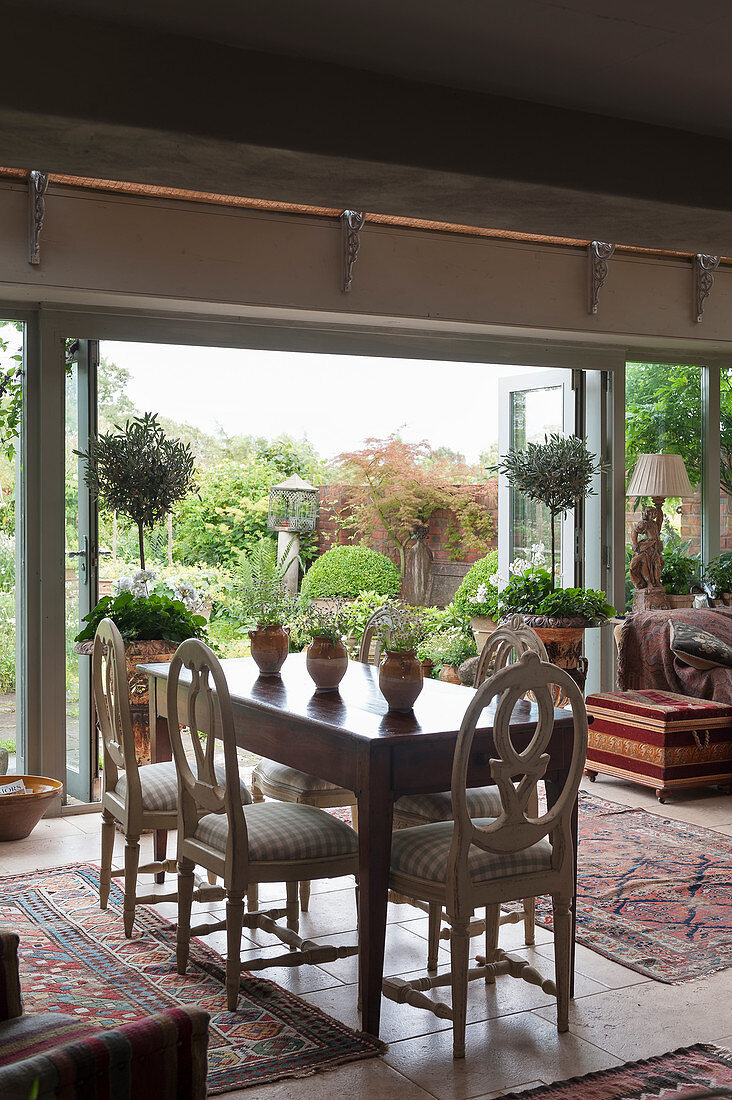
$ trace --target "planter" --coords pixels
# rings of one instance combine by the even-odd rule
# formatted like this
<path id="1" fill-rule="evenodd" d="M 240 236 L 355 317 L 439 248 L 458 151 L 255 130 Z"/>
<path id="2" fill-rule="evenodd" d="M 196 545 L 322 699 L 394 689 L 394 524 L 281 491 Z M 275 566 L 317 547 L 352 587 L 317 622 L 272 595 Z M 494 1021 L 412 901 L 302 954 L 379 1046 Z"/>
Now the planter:
<path id="1" fill-rule="evenodd" d="M 434 664 L 432 660 L 427 658 L 422 660 L 421 662 L 423 673 L 423 679 L 427 679 L 431 678 L 434 670 Z"/>
<path id="2" fill-rule="evenodd" d="M 172 661 L 178 644 L 165 640 L 148 640 L 126 641 L 124 645 L 132 728 L 135 741 L 135 750 L 137 761 L 140 766 L 151 763 L 149 712 L 149 684 L 148 677 L 137 669 L 137 664 L 164 663 Z M 78 654 L 92 656 L 94 643 L 91 639 L 76 644 L 75 650 Z"/>
<path id="3" fill-rule="evenodd" d="M 489 636 L 497 628 L 498 623 L 490 617 L 484 616 L 476 616 L 471 618 L 470 623 L 471 627 L 476 643 L 479 656 Z"/>
<path id="4" fill-rule="evenodd" d="M 306 669 L 316 685 L 316 693 L 336 691 L 347 670 L 348 658 L 346 649 L 342 641 L 334 642 L 327 638 L 315 637 L 307 648 L 306 655 Z"/>
<path id="5" fill-rule="evenodd" d="M 61 794 L 62 784 L 57 780 L 35 776 L 20 775 L 12 779 L 21 779 L 30 793 L 24 794 L 11 794 L 0 796 L 0 842 L 21 839 L 28 836 L 56 797 Z"/>
<path id="6" fill-rule="evenodd" d="M 281 668 L 287 656 L 289 648 L 289 629 L 277 624 L 249 631 L 252 657 L 258 666 L 262 676 L 278 675 Z"/>
<path id="7" fill-rule="evenodd" d="M 686 608 L 691 609 L 693 606 L 694 595 L 690 594 L 685 594 L 671 595 L 667 594 L 666 598 L 669 609 L 675 609 Z"/>
<path id="8" fill-rule="evenodd" d="M 450 665 L 443 665 L 440 671 L 438 679 L 443 682 L 459 685 L 461 682 L 457 667 Z"/>
<path id="9" fill-rule="evenodd" d="M 584 691 L 587 673 L 587 661 L 582 652 L 584 633 L 588 623 L 581 619 L 549 619 L 543 616 L 524 615 L 524 621 L 534 629 L 544 644 L 550 662 L 567 671 L 579 686 L 580 690 Z M 560 705 L 558 688 L 554 688 L 555 705 Z"/>
<path id="10" fill-rule="evenodd" d="M 418 659 L 415 651 L 388 651 L 382 658 L 379 671 L 379 688 L 387 701 L 389 711 L 410 712 L 423 687 L 423 672 L 421 663 Z"/>

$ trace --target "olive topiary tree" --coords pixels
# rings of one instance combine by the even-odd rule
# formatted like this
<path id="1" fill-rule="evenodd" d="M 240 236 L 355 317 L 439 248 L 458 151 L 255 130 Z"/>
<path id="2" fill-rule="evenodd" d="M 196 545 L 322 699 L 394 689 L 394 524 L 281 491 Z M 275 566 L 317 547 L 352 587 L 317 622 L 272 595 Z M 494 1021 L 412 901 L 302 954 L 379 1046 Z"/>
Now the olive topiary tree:
<path id="1" fill-rule="evenodd" d="M 174 504 L 194 488 L 194 461 L 189 444 L 167 437 L 155 414 L 146 413 L 141 417 L 134 417 L 113 432 L 105 433 L 92 438 L 87 452 L 75 451 L 87 463 L 85 481 L 93 496 L 112 510 L 127 516 L 137 525 L 141 569 L 145 569 L 143 535 L 145 527 L 150 529 L 170 512 Z"/>
<path id="2" fill-rule="evenodd" d="M 532 499 L 541 502 L 549 509 L 551 520 L 551 591 L 555 586 L 555 522 L 558 515 L 574 507 L 589 495 L 596 495 L 591 485 L 592 478 L 601 468 L 595 457 L 588 449 L 585 441 L 575 436 L 565 437 L 555 433 L 545 439 L 543 444 L 528 443 L 524 449 L 511 449 L 498 466 L 498 470 L 505 475 L 512 486 Z"/>

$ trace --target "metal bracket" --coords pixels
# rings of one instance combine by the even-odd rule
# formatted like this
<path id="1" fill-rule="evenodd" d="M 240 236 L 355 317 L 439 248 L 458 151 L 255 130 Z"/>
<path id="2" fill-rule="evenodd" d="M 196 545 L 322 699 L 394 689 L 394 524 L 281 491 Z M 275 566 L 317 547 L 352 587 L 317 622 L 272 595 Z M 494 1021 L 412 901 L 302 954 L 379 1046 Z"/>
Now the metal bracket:
<path id="1" fill-rule="evenodd" d="M 598 241 L 592 241 L 588 247 L 589 261 L 589 306 L 588 313 L 597 315 L 599 293 L 603 286 L 607 276 L 608 270 L 607 261 L 613 256 L 615 249 L 615 244 Z"/>
<path id="2" fill-rule="evenodd" d="M 347 294 L 351 288 L 353 273 L 353 267 L 356 261 L 360 246 L 360 231 L 363 227 L 365 219 L 364 213 L 351 210 L 344 210 L 341 215 L 341 219 L 343 227 L 343 272 L 342 291 Z"/>
<path id="3" fill-rule="evenodd" d="M 29 175 L 29 232 L 28 243 L 29 249 L 28 262 L 33 265 L 38 265 L 40 261 L 40 236 L 45 214 L 45 196 L 48 185 L 48 174 L 37 170 L 32 170 Z"/>
<path id="4" fill-rule="evenodd" d="M 709 295 L 714 283 L 713 273 L 718 268 L 720 257 L 708 254 L 697 254 L 694 261 L 695 281 L 695 319 L 698 324 L 702 321 L 705 300 Z"/>

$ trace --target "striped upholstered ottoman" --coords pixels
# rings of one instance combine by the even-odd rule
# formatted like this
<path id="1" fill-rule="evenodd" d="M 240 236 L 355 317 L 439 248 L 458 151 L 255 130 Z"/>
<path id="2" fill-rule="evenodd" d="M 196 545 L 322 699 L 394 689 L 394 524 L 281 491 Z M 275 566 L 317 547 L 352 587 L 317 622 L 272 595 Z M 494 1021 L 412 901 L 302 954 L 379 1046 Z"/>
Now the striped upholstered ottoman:
<path id="1" fill-rule="evenodd" d="M 599 693 L 586 697 L 587 713 L 592 716 L 585 774 L 593 781 L 599 773 L 623 778 L 655 789 L 659 801 L 663 803 L 669 794 L 680 789 L 712 785 L 732 788 L 732 705 L 658 690 L 632 690 Z"/>

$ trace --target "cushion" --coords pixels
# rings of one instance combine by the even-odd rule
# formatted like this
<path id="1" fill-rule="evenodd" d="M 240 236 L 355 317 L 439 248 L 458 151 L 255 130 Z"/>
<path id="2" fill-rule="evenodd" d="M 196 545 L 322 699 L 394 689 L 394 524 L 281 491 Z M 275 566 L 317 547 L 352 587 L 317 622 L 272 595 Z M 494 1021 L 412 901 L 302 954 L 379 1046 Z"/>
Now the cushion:
<path id="1" fill-rule="evenodd" d="M 267 785 L 277 788 L 277 794 L 272 796 L 288 801 L 304 800 L 308 794 L 343 790 L 341 788 L 328 781 L 268 759 L 262 759 L 256 766 L 253 773 L 253 781 L 259 779 L 263 785 Z M 355 794 L 352 799 L 355 805 Z"/>
<path id="2" fill-rule="evenodd" d="M 392 836 L 391 871 L 438 883 L 445 883 L 448 857 L 453 835 L 453 821 L 445 821 L 396 831 Z M 547 870 L 551 869 L 552 847 L 549 841 L 545 838 L 532 846 L 514 853 L 499 854 L 489 853 L 472 844 L 469 854 L 469 873 L 474 885 L 502 878 Z M 481 819 L 473 822 L 478 827 L 490 824 L 490 819 Z"/>
<path id="3" fill-rule="evenodd" d="M 358 852 L 358 836 L 350 826 L 323 810 L 302 804 L 282 802 L 265 802 L 245 806 L 244 811 L 248 833 L 250 861 L 255 862 L 286 862 L 356 856 Z M 225 851 L 228 835 L 228 817 L 224 814 L 210 814 L 200 819 L 194 838 L 220 851 Z"/>
<path id="4" fill-rule="evenodd" d="M 142 802 L 143 810 L 157 812 L 173 812 L 177 811 L 178 794 L 177 775 L 174 760 L 160 763 L 140 766 L 139 771 L 142 793 Z M 116 786 L 115 793 L 124 799 L 127 789 L 127 775 L 123 773 Z M 253 801 L 251 794 L 244 783 L 240 781 L 240 793 L 243 804 L 249 804 Z M 215 772 L 218 782 L 223 786 L 225 782 L 225 766 L 216 765 Z"/>
<path id="5" fill-rule="evenodd" d="M 451 821 L 453 817 L 451 791 L 405 796 L 397 800 L 394 806 L 394 813 L 411 825 L 427 824 L 439 821 Z M 468 812 L 471 818 L 494 818 L 500 815 L 502 808 L 499 792 L 496 786 L 468 789 L 467 794 Z"/>
<path id="6" fill-rule="evenodd" d="M 732 668 L 732 646 L 711 634 L 686 623 L 670 620 L 670 649 L 684 664 L 703 670 L 718 667 Z"/>
<path id="7" fill-rule="evenodd" d="M 60 1044 L 71 1042 L 95 1033 L 96 1027 L 78 1016 L 67 1015 L 59 1013 L 30 1013 L 0 1023 L 0 1066 L 45 1052 Z"/>

